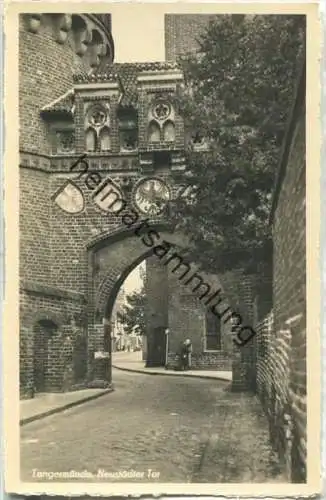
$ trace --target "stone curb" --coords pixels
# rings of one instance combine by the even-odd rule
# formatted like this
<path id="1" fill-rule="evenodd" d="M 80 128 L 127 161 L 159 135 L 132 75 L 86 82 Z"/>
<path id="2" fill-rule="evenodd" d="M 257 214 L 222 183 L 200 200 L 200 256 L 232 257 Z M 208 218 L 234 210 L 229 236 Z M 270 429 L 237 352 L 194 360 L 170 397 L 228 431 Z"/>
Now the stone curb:
<path id="1" fill-rule="evenodd" d="M 98 398 L 114 391 L 113 387 L 103 390 L 103 392 L 89 396 L 83 398 L 52 409 L 20 420 L 20 427 L 34 421 L 42 419 L 46 417 L 66 410 Z"/>
<path id="2" fill-rule="evenodd" d="M 135 369 L 122 367 L 114 365 L 111 367 L 119 370 L 136 373 L 147 374 L 145 375 L 172 376 L 190 378 L 190 377 L 195 378 L 207 379 L 212 380 L 217 380 L 226 382 L 230 383 L 233 381 L 222 377 L 216 376 L 218 377 L 213 377 L 206 375 L 186 374 L 178 375 L 175 373 L 169 373 L 165 371 L 159 372 L 150 372 L 145 369 Z"/>

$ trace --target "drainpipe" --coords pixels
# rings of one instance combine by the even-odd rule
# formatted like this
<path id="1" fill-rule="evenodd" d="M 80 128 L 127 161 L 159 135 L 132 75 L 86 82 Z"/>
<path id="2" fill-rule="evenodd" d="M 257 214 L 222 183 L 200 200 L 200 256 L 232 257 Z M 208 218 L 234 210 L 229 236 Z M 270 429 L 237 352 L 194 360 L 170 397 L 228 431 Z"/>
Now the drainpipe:
<path id="1" fill-rule="evenodd" d="M 169 335 L 170 331 L 169 328 L 166 328 L 165 331 L 166 341 L 166 345 L 165 362 L 165 367 L 167 370 L 168 362 L 168 357 L 169 341 Z"/>
<path id="2" fill-rule="evenodd" d="M 112 381 L 112 348 L 111 327 L 111 321 L 106 318 L 103 319 L 104 335 L 104 352 L 107 353 L 108 357 L 105 361 L 106 363 L 106 367 L 105 372 L 106 380 L 110 385 L 111 387 Z"/>

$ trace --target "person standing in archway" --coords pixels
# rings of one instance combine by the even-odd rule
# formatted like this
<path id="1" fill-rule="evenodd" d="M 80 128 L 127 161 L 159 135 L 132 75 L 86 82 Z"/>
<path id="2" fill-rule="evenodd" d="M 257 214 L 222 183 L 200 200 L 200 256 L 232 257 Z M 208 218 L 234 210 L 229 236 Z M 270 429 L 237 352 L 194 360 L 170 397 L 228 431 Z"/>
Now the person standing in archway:
<path id="1" fill-rule="evenodd" d="M 186 339 L 182 344 L 181 349 L 181 360 L 182 370 L 186 370 L 190 369 L 191 365 L 191 361 L 192 345 L 190 339 Z"/>

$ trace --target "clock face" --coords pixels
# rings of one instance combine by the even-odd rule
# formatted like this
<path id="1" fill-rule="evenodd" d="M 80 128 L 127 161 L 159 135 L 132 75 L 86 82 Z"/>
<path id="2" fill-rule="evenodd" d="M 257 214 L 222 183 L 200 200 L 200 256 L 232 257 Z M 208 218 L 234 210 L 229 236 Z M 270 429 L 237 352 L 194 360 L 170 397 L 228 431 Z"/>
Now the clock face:
<path id="1" fill-rule="evenodd" d="M 165 208 L 170 199 L 170 191 L 167 185 L 163 180 L 154 178 L 150 178 L 142 181 L 136 186 L 134 194 L 134 201 L 137 208 L 143 213 L 153 216 L 160 214 Z"/>

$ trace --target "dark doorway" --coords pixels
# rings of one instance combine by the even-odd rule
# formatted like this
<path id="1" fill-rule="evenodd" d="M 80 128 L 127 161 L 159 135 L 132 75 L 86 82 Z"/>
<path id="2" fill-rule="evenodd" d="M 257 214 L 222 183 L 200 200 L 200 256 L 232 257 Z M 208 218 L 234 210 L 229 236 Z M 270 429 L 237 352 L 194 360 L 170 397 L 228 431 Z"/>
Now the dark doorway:
<path id="1" fill-rule="evenodd" d="M 34 388 L 35 392 L 43 392 L 47 390 L 48 380 L 48 372 L 49 350 L 49 342 L 57 330 L 57 326 L 52 321 L 46 320 L 42 320 L 37 323 L 34 330 Z"/>
<path id="2" fill-rule="evenodd" d="M 87 339 L 85 335 L 78 335 L 74 341 L 73 356 L 73 365 L 74 379 L 74 383 L 81 383 L 86 379 L 87 375 Z"/>

